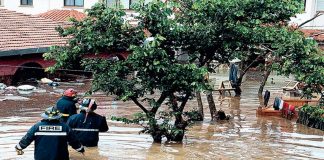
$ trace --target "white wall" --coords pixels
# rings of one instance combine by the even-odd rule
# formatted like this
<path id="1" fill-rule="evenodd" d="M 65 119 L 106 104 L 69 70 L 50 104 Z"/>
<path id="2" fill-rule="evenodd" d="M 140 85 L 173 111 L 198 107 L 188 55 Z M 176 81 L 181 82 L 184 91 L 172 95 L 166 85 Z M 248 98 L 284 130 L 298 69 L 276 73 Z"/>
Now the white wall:
<path id="1" fill-rule="evenodd" d="M 305 12 L 302 14 L 298 14 L 297 17 L 292 17 L 291 19 L 291 23 L 295 23 L 299 25 L 300 24 L 312 18 L 316 14 L 317 6 L 317 1 L 319 0 L 306 0 L 306 5 Z M 309 29 L 324 29 L 324 12 L 323 15 L 315 19 L 304 25 L 303 26 L 302 28 Z"/>
<path id="2" fill-rule="evenodd" d="M 16 11 L 21 13 L 30 14 L 38 14 L 46 12 L 53 9 L 72 9 L 77 10 L 82 12 L 85 10 L 83 9 L 88 9 L 100 0 L 84 0 L 84 7 L 78 7 L 68 6 L 64 6 L 64 0 L 33 0 L 33 5 L 31 6 L 21 6 L 20 4 L 20 0 L 3 0 L 4 4 L 4 5 L 0 7 L 1 8 L 5 8 L 9 10 Z"/>

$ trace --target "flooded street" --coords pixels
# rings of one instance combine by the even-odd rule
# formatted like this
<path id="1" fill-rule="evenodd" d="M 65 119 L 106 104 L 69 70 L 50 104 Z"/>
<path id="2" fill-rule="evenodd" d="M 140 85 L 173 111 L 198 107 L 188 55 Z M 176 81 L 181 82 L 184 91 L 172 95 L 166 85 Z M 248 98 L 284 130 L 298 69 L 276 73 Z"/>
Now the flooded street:
<path id="1" fill-rule="evenodd" d="M 310 128 L 296 123 L 296 119 L 288 120 L 278 117 L 260 117 L 256 115 L 256 110 L 261 103 L 257 95 L 259 84 L 258 80 L 252 78 L 244 82 L 242 88 L 243 92 L 241 97 L 227 97 L 220 102 L 218 93 L 214 93 L 214 96 L 217 109 L 221 109 L 234 118 L 229 121 L 215 122 L 211 122 L 207 101 L 205 96 L 203 97 L 205 117 L 204 122 L 198 122 L 189 128 L 182 144 L 166 143 L 158 144 L 154 144 L 150 135 L 142 134 L 137 134 L 141 130 L 141 126 L 128 125 L 118 122 L 109 120 L 111 116 L 129 116 L 140 109 L 130 102 L 113 101 L 114 97 L 112 96 L 107 97 L 102 94 L 93 95 L 98 103 L 98 108 L 96 112 L 107 117 L 109 127 L 109 131 L 105 133 L 100 133 L 100 139 L 98 148 L 87 148 L 84 156 L 71 149 L 70 150 L 70 158 L 75 160 L 84 159 L 109 159 L 113 160 L 122 159 L 152 159 L 156 160 L 175 159 L 324 159 L 324 132 L 320 130 Z M 30 99 L 26 101 L 14 101 L 10 100 L 0 101 L 0 145 L 1 159 L 21 159 L 28 160 L 33 159 L 33 153 L 34 147 L 33 143 L 24 150 L 25 154 L 21 156 L 17 156 L 14 147 L 26 132 L 36 121 L 41 120 L 40 113 L 50 105 L 54 105 L 60 94 L 48 86 L 41 87 L 46 90 L 46 93 L 35 93 L 23 96 Z M 271 92 L 270 104 L 273 102 L 274 96 L 283 94 L 281 88 L 287 78 L 270 75 L 274 78 L 275 85 L 269 83 L 264 87 Z M 90 86 L 73 86 L 64 85 L 57 87 L 62 90 L 72 86 L 82 93 Z M 219 74 L 214 79 L 218 85 L 221 80 L 227 79 L 227 73 Z M 195 108 L 198 103 L 194 100 L 187 104 L 189 108 Z"/>

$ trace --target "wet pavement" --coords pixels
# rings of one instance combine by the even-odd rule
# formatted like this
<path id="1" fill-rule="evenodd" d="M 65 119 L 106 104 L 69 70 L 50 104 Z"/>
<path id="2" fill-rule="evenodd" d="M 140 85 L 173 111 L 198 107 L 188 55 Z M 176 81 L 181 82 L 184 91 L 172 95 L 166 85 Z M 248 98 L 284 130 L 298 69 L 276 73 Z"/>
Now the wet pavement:
<path id="1" fill-rule="evenodd" d="M 108 121 L 109 131 L 105 133 L 100 133 L 100 139 L 98 148 L 87 148 L 85 155 L 81 155 L 70 148 L 70 158 L 75 160 L 84 159 L 152 159 L 156 160 L 175 159 L 324 159 L 324 132 L 297 124 L 295 120 L 288 120 L 278 117 L 262 117 L 256 116 L 256 110 L 260 103 L 257 93 L 259 85 L 259 80 L 253 76 L 244 82 L 242 87 L 243 93 L 241 97 L 227 97 L 221 101 L 218 92 L 214 94 L 217 109 L 221 109 L 234 118 L 229 121 L 212 122 L 210 116 L 205 95 L 203 98 L 205 117 L 204 122 L 198 122 L 188 129 L 188 131 L 182 144 L 169 143 L 165 142 L 161 144 L 153 144 L 150 135 L 142 134 L 137 134 L 141 130 L 141 126 L 131 125 L 127 125 L 122 123 L 109 120 L 111 116 L 125 116 L 130 117 L 132 113 L 140 111 L 132 102 L 125 102 L 115 101 L 113 96 L 106 96 L 100 93 L 93 95 L 98 103 L 97 113 L 107 116 Z M 60 96 L 55 90 L 59 89 L 63 90 L 69 87 L 73 87 L 79 90 L 82 95 L 89 85 L 79 86 L 71 86 L 67 83 L 55 89 L 45 85 L 41 86 L 45 93 L 35 93 L 23 96 L 30 99 L 26 101 L 16 101 L 10 100 L 0 101 L 0 150 L 1 154 L 0 159 L 33 159 L 33 143 L 24 150 L 25 154 L 21 156 L 17 156 L 14 147 L 30 127 L 37 121 L 41 119 L 39 115 L 46 107 L 53 105 Z M 270 102 L 272 102 L 275 95 L 282 95 L 282 91 L 280 87 L 284 86 L 284 82 L 287 78 L 270 75 L 274 78 L 275 84 L 267 84 L 265 89 L 268 89 L 271 93 L 271 97 Z M 222 80 L 227 79 L 227 73 L 217 73 L 217 76 L 211 76 L 216 85 Z M 197 103 L 194 99 L 188 104 L 188 108 L 195 108 Z"/>

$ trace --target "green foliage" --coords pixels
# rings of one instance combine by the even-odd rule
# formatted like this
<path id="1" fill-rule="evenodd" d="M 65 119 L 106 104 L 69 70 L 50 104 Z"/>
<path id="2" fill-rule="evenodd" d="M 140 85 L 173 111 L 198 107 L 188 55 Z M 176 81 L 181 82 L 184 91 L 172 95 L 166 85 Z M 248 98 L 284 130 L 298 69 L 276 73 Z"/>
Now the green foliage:
<path id="1" fill-rule="evenodd" d="M 124 100 L 122 101 L 132 100 L 140 106 L 145 113 L 145 121 L 147 121 L 144 127 L 143 133 L 148 133 L 154 135 L 158 133 L 160 136 L 164 136 L 171 140 L 183 133 L 184 135 L 185 127 L 177 127 L 174 123 L 170 123 L 172 118 L 177 117 L 183 117 L 182 112 L 184 105 L 182 107 L 171 102 L 171 98 L 178 93 L 185 93 L 186 97 L 184 100 L 180 98 L 175 99 L 176 103 L 182 103 L 188 100 L 190 95 L 199 90 L 203 90 L 207 88 L 207 86 L 203 77 L 207 72 L 207 68 L 200 68 L 193 64 L 180 64 L 175 57 L 168 55 L 166 51 L 160 47 L 161 43 L 166 39 L 157 35 L 154 40 L 141 46 L 132 46 L 131 49 L 132 52 L 126 60 L 113 62 L 106 59 L 97 59 L 87 60 L 82 63 L 86 66 L 86 69 L 94 71 L 92 86 L 92 91 L 96 91 L 100 90 L 111 94 L 118 95 L 117 99 Z M 164 122 L 158 124 L 156 115 L 157 111 L 163 103 L 171 105 L 169 115 L 164 114 L 159 118 Z M 114 118 L 115 120 L 119 120 L 128 123 L 138 123 L 139 119 L 144 121 L 143 117 L 137 118 L 130 120 L 123 118 Z M 143 106 L 136 100 L 141 98 L 141 102 L 147 102 L 148 106 Z M 153 98 L 158 95 L 162 95 L 157 99 Z"/>
<path id="2" fill-rule="evenodd" d="M 279 71 L 279 74 L 283 74 L 288 76 L 289 74 L 293 74 L 296 80 L 304 83 L 303 91 L 304 95 L 311 99 L 312 93 L 320 93 L 322 88 L 320 87 L 324 85 L 324 53 L 320 50 L 318 48 L 317 44 L 314 40 L 305 38 L 301 34 L 294 32 L 295 33 L 289 40 L 289 42 L 283 43 L 284 48 L 281 49 L 274 53 L 276 53 L 282 57 L 282 59 L 275 62 L 274 67 L 275 70 Z"/>
<path id="3" fill-rule="evenodd" d="M 301 111 L 311 116 L 309 117 L 312 118 L 322 121 L 323 123 L 324 121 L 324 108 L 316 106 L 314 106 L 304 105 L 301 109 Z"/>
<path id="4" fill-rule="evenodd" d="M 135 117 L 132 119 L 125 118 L 123 117 L 119 117 L 113 116 L 112 115 L 111 120 L 124 122 L 126 124 L 134 124 L 143 125 L 147 120 L 148 122 L 148 120 L 146 116 L 143 112 L 137 112 L 139 113 L 135 113 L 133 116 Z"/>
<path id="5" fill-rule="evenodd" d="M 146 45 L 142 46 L 132 46 L 132 54 L 124 61 L 111 62 L 107 60 L 101 59 L 86 60 L 84 63 L 88 70 L 92 70 L 96 72 L 94 73 L 93 88 L 94 91 L 101 90 L 108 93 L 115 94 L 122 100 L 127 100 L 131 97 L 143 97 L 144 95 L 156 93 L 155 91 L 172 93 L 177 92 L 181 92 L 190 93 L 197 90 L 202 90 L 205 88 L 203 76 L 208 72 L 205 68 L 199 68 L 194 64 L 179 64 L 176 59 L 169 56 L 163 49 L 158 46 L 159 42 L 158 37 L 157 39 Z M 130 75 L 136 72 L 136 76 Z"/>
<path id="6" fill-rule="evenodd" d="M 140 30 L 129 25 L 122 17 L 126 14 L 123 10 L 119 9 L 107 8 L 103 3 L 98 3 L 88 10 L 86 10 L 87 16 L 84 20 L 80 21 L 74 20 L 76 19 L 71 19 L 72 26 L 66 28 L 60 27 L 56 29 L 62 37 L 68 38 L 67 43 L 69 44 L 66 46 L 56 46 L 52 47 L 50 51 L 44 55 L 45 59 L 53 59 L 57 62 L 54 67 L 51 68 L 52 70 L 62 68 L 80 68 L 81 66 L 80 61 L 85 54 L 89 54 L 108 53 L 112 54 L 116 52 L 125 51 L 129 49 L 130 45 L 136 45 L 141 44 L 144 36 L 144 33 Z"/>
<path id="7" fill-rule="evenodd" d="M 181 48 L 189 52 L 190 56 L 194 56 L 198 53 L 198 58 L 201 66 L 212 60 L 216 60 L 221 63 L 228 62 L 228 58 L 233 57 L 243 52 L 246 54 L 253 54 L 253 49 L 258 47 L 261 43 L 269 43 L 270 35 L 275 35 L 278 27 L 282 26 L 288 22 L 290 18 L 296 14 L 301 12 L 303 7 L 300 0 L 284 1 L 262 0 L 264 1 L 254 0 L 201 0 L 197 1 L 183 0 L 178 1 L 169 1 L 167 5 L 159 0 L 136 8 L 141 13 L 138 18 L 140 21 L 140 27 L 145 28 L 153 35 L 159 34 L 167 38 L 165 45 L 170 48 Z M 274 36 L 271 41 L 275 41 Z M 275 28 L 271 30 L 268 28 Z"/>
<path id="8" fill-rule="evenodd" d="M 162 136 L 167 138 L 168 139 L 173 139 L 178 135 L 184 134 L 185 130 L 177 128 L 174 124 L 173 120 L 174 114 L 178 114 L 176 112 L 170 111 L 161 111 L 157 114 L 156 118 L 150 118 L 145 114 L 142 112 L 136 113 L 134 114 L 132 119 L 130 119 L 122 117 L 118 117 L 112 116 L 111 120 L 119 121 L 123 122 L 127 124 L 137 124 L 142 126 L 143 128 L 144 129 L 139 132 L 141 133 L 152 134 L 158 130 Z M 188 120 L 189 125 L 191 125 L 197 117 L 198 116 L 198 112 L 193 110 L 194 111 L 185 112 L 181 115 L 187 118 Z"/>
<path id="9" fill-rule="evenodd" d="M 303 1 L 299 0 L 282 1 L 270 0 L 201 0 L 197 1 L 181 0 L 166 4 L 158 1 L 144 5 L 138 5 L 137 10 L 141 13 L 138 18 L 140 21 L 140 27 L 147 29 L 153 36 L 159 34 L 166 38 L 161 47 L 173 49 L 180 48 L 188 52 L 192 62 L 199 60 L 199 66 L 203 66 L 214 60 L 220 63 L 227 63 L 230 58 L 237 57 L 243 60 L 244 64 L 251 64 L 251 59 L 260 56 L 263 58 L 269 56 L 273 58 L 272 65 L 272 69 L 284 75 L 294 74 L 297 80 L 306 83 L 303 90 L 305 95 L 309 97 L 312 92 L 320 92 L 319 86 L 324 85 L 323 72 L 323 54 L 317 49 L 317 45 L 314 40 L 306 39 L 302 33 L 291 28 L 288 25 L 290 18 L 303 11 Z"/>
<path id="10" fill-rule="evenodd" d="M 112 118 L 129 123 L 138 123 L 142 121 L 147 121 L 144 132 L 151 134 L 156 141 L 160 140 L 161 136 L 165 136 L 169 139 L 181 140 L 188 122 L 183 113 L 187 101 L 192 97 L 194 92 L 210 89 L 203 77 L 208 73 L 205 67 L 213 60 L 226 64 L 230 58 L 237 57 L 246 62 L 252 58 L 270 56 L 273 60 L 271 68 L 284 75 L 295 74 L 297 80 L 305 82 L 305 93 L 311 93 L 324 83 L 323 74 L 323 53 L 316 49 L 317 45 L 313 40 L 306 39 L 301 32 L 288 27 L 288 20 L 303 10 L 302 0 L 202 0 L 194 1 L 190 0 L 170 1 L 166 3 L 158 0 L 154 0 L 150 3 L 141 3 L 133 6 L 139 14 L 137 18 L 139 22 L 138 26 L 132 26 L 123 20 L 125 12 L 118 8 L 106 8 L 103 4 L 98 4 L 86 11 L 89 17 L 82 21 L 72 20 L 72 25 L 67 28 L 58 28 L 59 33 L 68 39 L 68 45 L 52 47 L 50 52 L 43 55 L 47 59 L 53 59 L 58 62 L 50 69 L 67 68 L 84 68 L 93 73 L 92 91 L 100 90 L 108 94 L 113 94 L 123 101 L 131 100 L 145 112 L 133 120 L 121 118 Z M 102 53 L 114 54 L 126 51 L 131 53 L 125 61 L 112 61 L 105 58 L 90 59 L 91 56 Z M 179 50 L 186 51 L 191 59 L 184 64 L 178 61 Z M 153 41 L 144 42 L 144 30 L 148 31 Z M 163 105 L 168 105 L 168 109 L 162 114 L 158 111 Z M 191 117 L 194 113 L 186 113 Z M 162 121 L 158 121 L 160 116 Z"/>

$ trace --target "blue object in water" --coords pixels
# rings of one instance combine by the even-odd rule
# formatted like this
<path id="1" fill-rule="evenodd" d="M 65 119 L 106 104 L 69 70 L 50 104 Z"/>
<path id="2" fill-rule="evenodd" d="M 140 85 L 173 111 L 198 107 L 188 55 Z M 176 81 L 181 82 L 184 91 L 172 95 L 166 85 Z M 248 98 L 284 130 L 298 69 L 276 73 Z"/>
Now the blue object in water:
<path id="1" fill-rule="evenodd" d="M 235 64 L 231 64 L 230 67 L 229 77 L 229 81 L 230 81 L 234 84 L 238 83 L 237 82 L 238 77 L 237 79 L 237 77 L 238 69 Z"/>
<path id="2" fill-rule="evenodd" d="M 59 83 L 55 82 L 51 82 L 49 83 L 48 84 L 48 85 L 54 87 L 59 86 Z"/>

